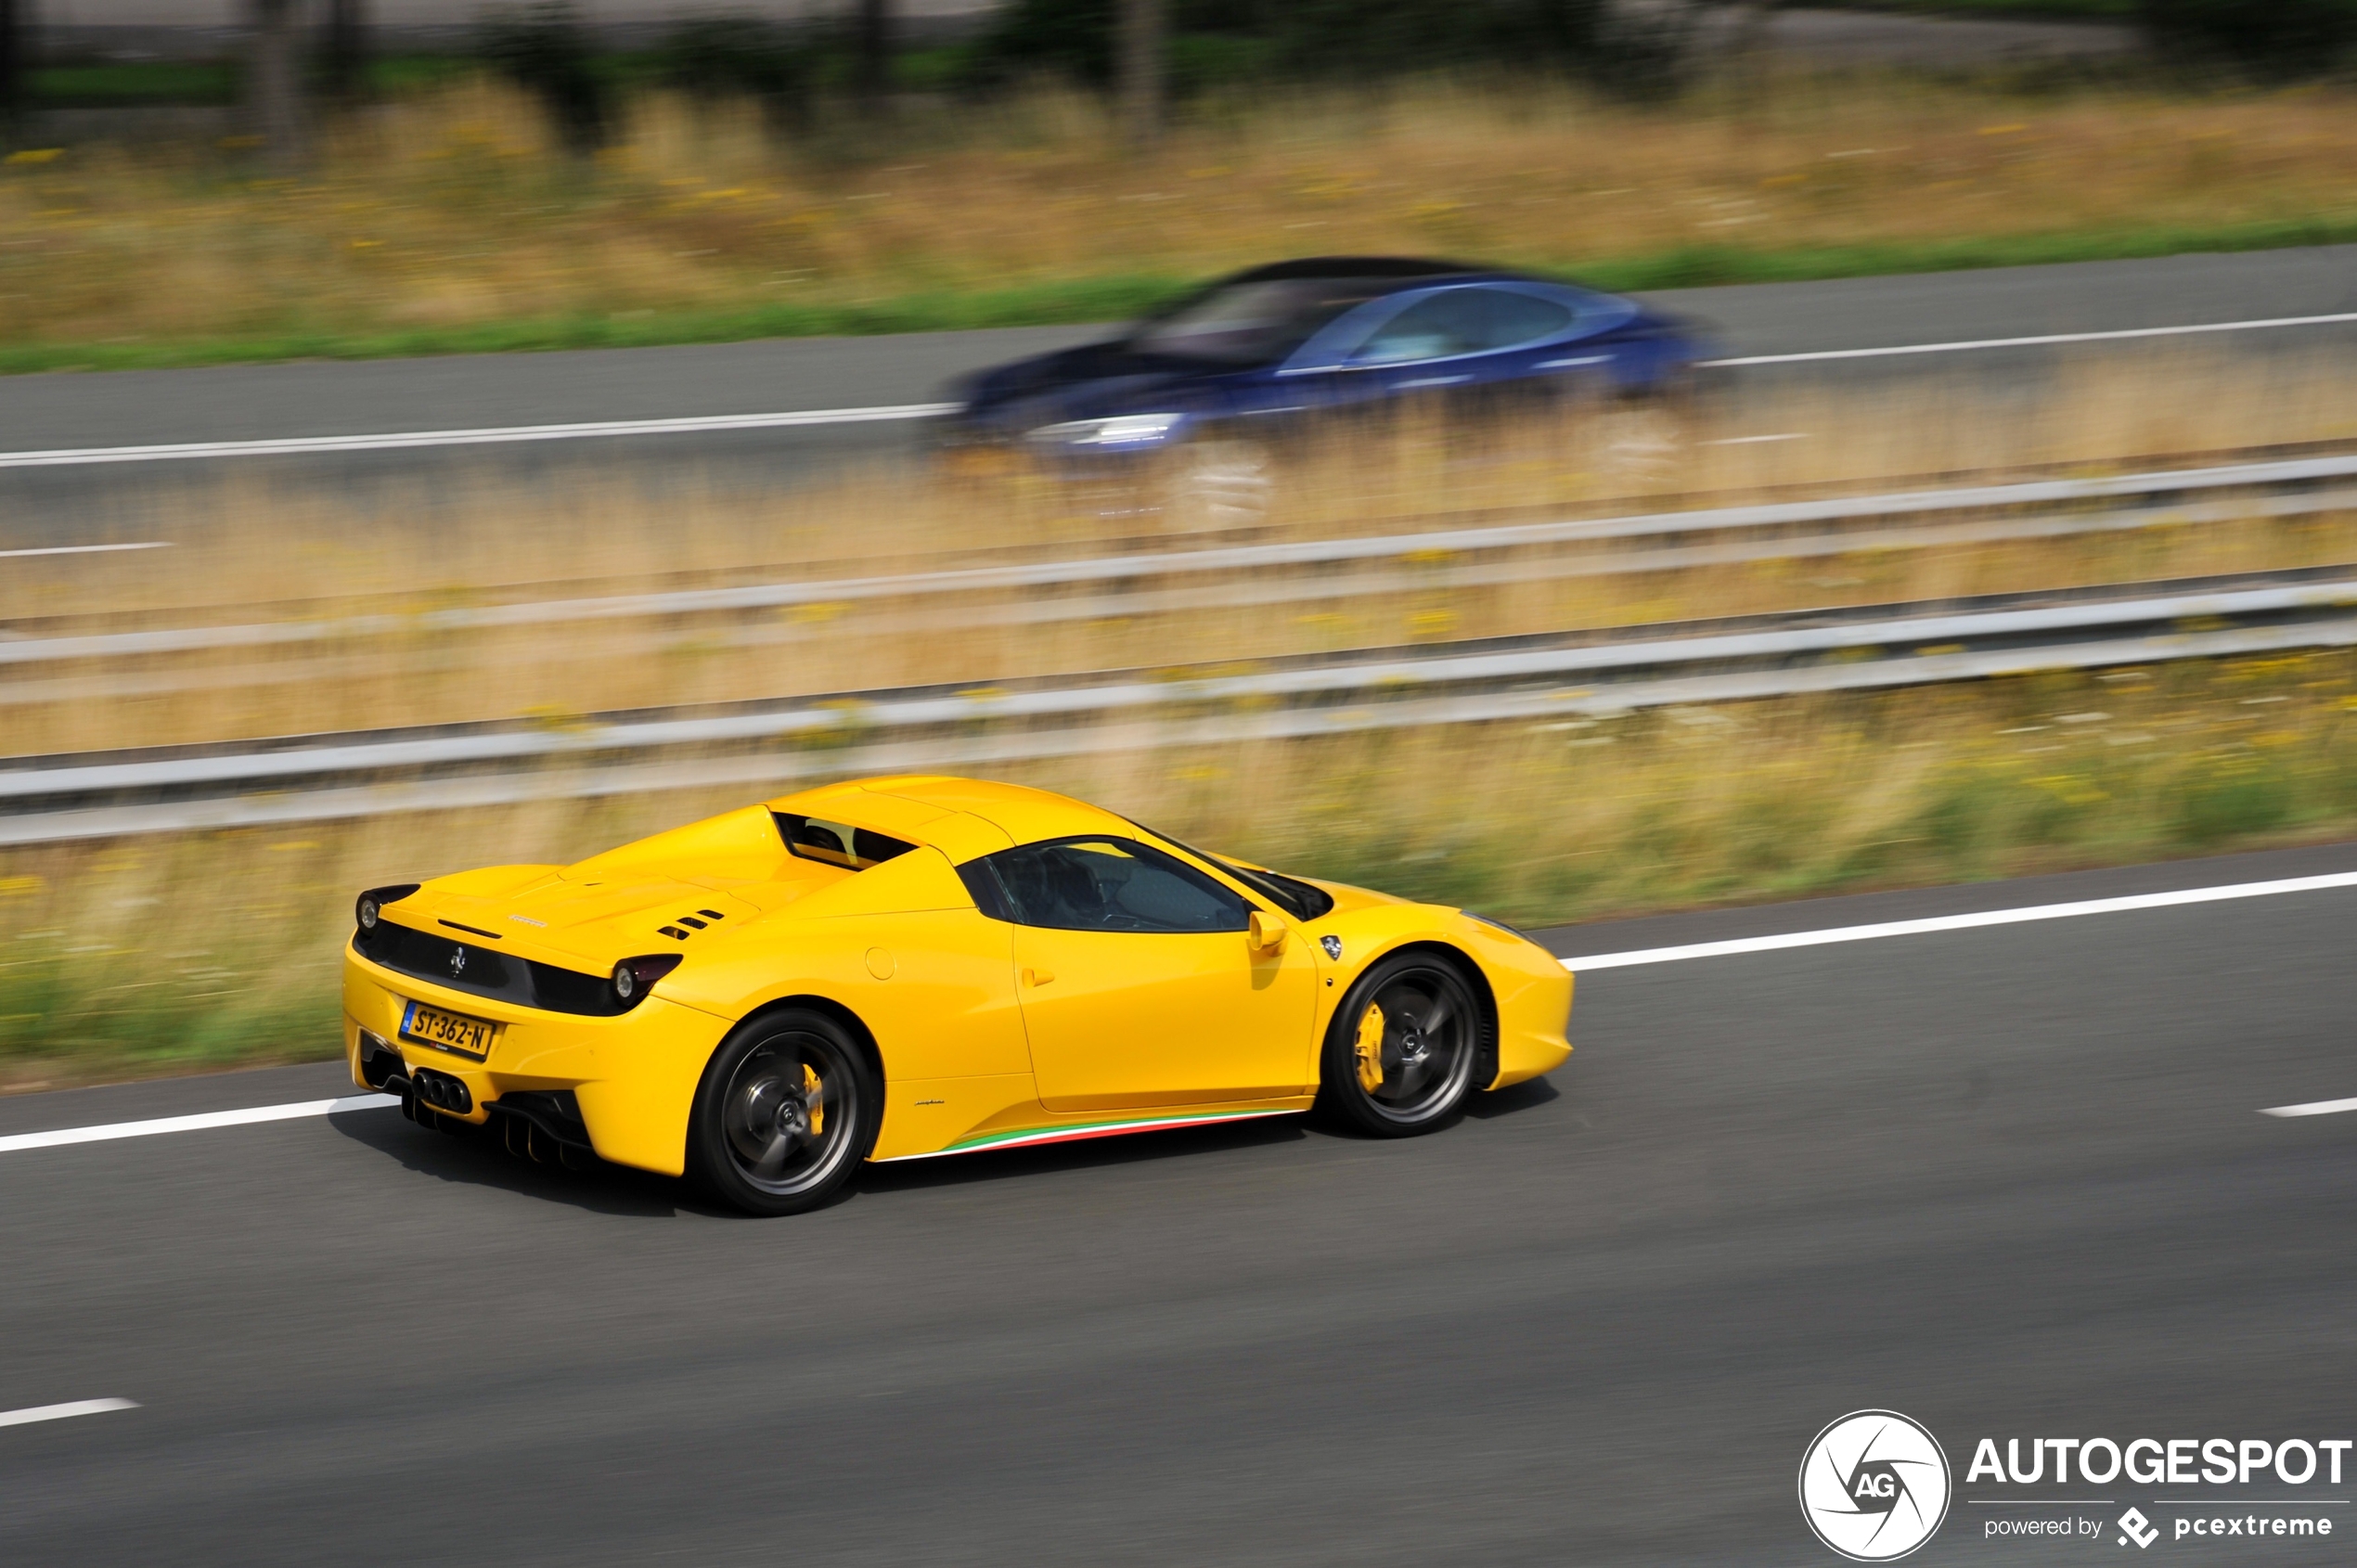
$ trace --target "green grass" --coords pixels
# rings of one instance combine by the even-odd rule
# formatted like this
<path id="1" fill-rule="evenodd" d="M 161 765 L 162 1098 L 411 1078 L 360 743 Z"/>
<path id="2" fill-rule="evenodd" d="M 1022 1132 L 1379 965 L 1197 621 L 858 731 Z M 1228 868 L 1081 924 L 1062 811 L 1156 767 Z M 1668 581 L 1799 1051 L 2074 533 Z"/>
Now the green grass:
<path id="1" fill-rule="evenodd" d="M 239 71 L 225 62 L 157 61 L 52 66 L 29 72 L 30 96 L 34 103 L 51 108 L 71 108 L 226 105 L 237 97 Z"/>
<path id="2" fill-rule="evenodd" d="M 29 94 L 34 105 L 51 109 L 183 107 L 221 107 L 238 102 L 242 91 L 242 64 L 235 61 L 158 60 L 52 65 L 29 72 Z M 373 92 L 391 95 L 421 91 L 471 74 L 481 69 L 477 61 L 457 55 L 384 56 L 368 62 L 368 82 Z"/>
<path id="3" fill-rule="evenodd" d="M 0 374 L 175 367 L 225 364 L 637 347 L 831 335 L 850 336 L 1101 322 L 1135 317 L 1199 280 L 1169 276 L 1126 275 L 967 292 L 928 291 L 849 302 L 517 318 L 499 322 L 383 332 L 298 331 L 262 336 L 99 343 L 42 342 L 0 346 Z M 2078 231 L 1815 249 L 1752 251 L 1732 246 L 1696 246 L 1584 264 L 1575 271 L 1578 280 L 1607 289 L 1632 291 L 1813 280 L 2357 242 L 2357 220 L 2318 219 L 2200 227 L 2161 227 Z M 1538 259 L 1505 257 L 1539 272 L 1563 271 Z"/>
<path id="4" fill-rule="evenodd" d="M 223 59 L 76 62 L 41 67 L 27 73 L 32 102 L 49 109 L 175 107 L 219 107 L 237 103 L 242 95 L 243 61 Z M 481 60 L 465 54 L 380 55 L 367 62 L 367 87 L 387 97 L 424 91 L 472 75 L 483 69 Z M 954 91 L 963 79 L 968 51 L 960 45 L 900 52 L 893 63 L 895 81 L 904 91 Z M 598 57 L 597 67 L 612 84 L 625 91 L 652 83 L 661 76 L 664 61 L 659 51 L 616 51 Z M 848 84 L 850 60 L 831 56 L 821 61 L 821 71 L 834 86 Z"/>

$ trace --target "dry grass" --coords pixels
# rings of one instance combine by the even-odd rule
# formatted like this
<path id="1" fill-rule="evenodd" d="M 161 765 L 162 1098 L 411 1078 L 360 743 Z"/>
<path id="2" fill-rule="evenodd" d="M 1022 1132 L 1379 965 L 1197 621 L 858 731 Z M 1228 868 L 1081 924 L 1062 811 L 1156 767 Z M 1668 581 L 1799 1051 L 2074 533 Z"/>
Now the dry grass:
<path id="1" fill-rule="evenodd" d="M 2357 829 L 2357 656 L 2341 652 L 1636 714 L 1591 723 L 1445 727 L 1183 752 L 1158 751 L 1024 766 L 1008 776 L 1089 797 L 1189 839 L 1294 868 L 1460 904 L 1531 924 L 1805 893 L 1983 878 L 2346 836 Z M 337 1045 L 335 969 L 354 888 L 498 862 L 562 862 L 743 799 L 684 791 L 600 803 L 556 803 L 470 813 L 0 852 L 0 1089 L 333 1054 Z"/>
<path id="2" fill-rule="evenodd" d="M 481 82 L 388 107 L 340 127 L 313 174 L 294 181 L 254 180 L 212 149 L 150 154 L 92 148 L 0 169 L 0 346 L 251 341 L 256 353 L 418 329 L 445 332 L 526 318 L 626 320 L 632 314 L 850 306 L 916 296 L 948 302 L 978 291 L 1035 290 L 1033 315 L 1087 280 L 1176 280 L 1292 252 L 1446 252 L 1566 268 L 1692 251 L 1870 251 L 2016 236 L 2221 232 L 2253 225 L 2347 225 L 2357 214 L 2357 96 L 2331 90 L 2188 99 L 2115 88 L 2025 95 L 1918 79 L 1784 80 L 1756 96 L 1723 90 L 1658 112 L 1610 106 L 1567 91 L 1479 83 L 1273 95 L 1207 105 L 1151 160 L 1126 160 L 1096 100 L 1042 92 L 1000 106 L 914 111 L 895 129 L 781 147 L 761 135 L 754 116 L 655 97 L 638 104 L 624 141 L 586 170 L 562 158 L 529 104 Z"/>
<path id="3" fill-rule="evenodd" d="M 0 578 L 0 630 L 21 637 L 387 615 L 392 631 L 289 646 L 0 668 L 1 752 L 20 755 L 457 721 L 544 719 L 620 709 L 1016 678 L 1107 668 L 1220 665 L 1334 649 L 2357 562 L 2357 517 L 2254 518 L 2083 536 L 1908 546 L 1904 533 L 1790 559 L 1701 560 L 1655 546 L 1578 545 L 1526 553 L 1502 570 L 1438 554 L 1309 578 L 1253 573 L 1109 587 L 811 603 L 784 610 L 459 632 L 429 630 L 420 612 L 484 604 L 930 570 L 996 559 L 1060 559 L 1101 550 L 1227 542 L 1157 533 L 1163 515 L 1099 507 L 1138 498 L 1011 477 L 990 481 L 879 472 L 783 495 L 646 494 L 586 482 L 554 492 L 490 484 L 375 497 L 242 488 L 158 501 L 153 528 L 181 544 L 148 553 L 28 559 Z M 1707 403 L 1681 419 L 1651 411 L 1476 432 L 1420 423 L 1333 438 L 1282 469 L 1273 510 L 1246 538 L 1313 537 L 1453 526 L 1457 523 L 1889 485 L 1897 478 L 1982 467 L 2100 471 L 2199 439 L 2226 443 L 2357 438 L 2357 384 L 2337 366 L 2141 355 L 2079 369 L 2034 390 L 1929 385 Z M 1723 444 L 1746 433 L 1799 433 L 1799 440 Z"/>
<path id="4" fill-rule="evenodd" d="M 1011 771 L 1242 855 L 1537 923 L 1816 892 L 1988 877 L 2357 833 L 2357 654 L 2342 652 L 2041 677 L 1538 725 L 1494 724 L 1032 763 Z M 903 602 L 706 623 L 437 637 L 414 631 L 295 650 L 11 672 L 0 688 L 6 752 L 28 752 L 1008 675 L 1128 662 L 1228 661 L 1337 646 L 2351 561 L 2357 521 L 2326 516 L 2149 529 L 2095 538 L 1862 550 L 1809 560 L 1635 570 L 1610 553 L 1545 558 L 1590 574 L 1452 585 L 1446 559 L 1409 566 L 1432 577 L 1322 604 L 1250 607 L 1225 583 L 1200 603 L 1075 605 L 1052 596 L 976 596 L 945 611 Z M 808 494 L 649 500 L 624 489 L 547 496 L 457 486 L 437 496 L 227 490 L 210 519 L 160 499 L 183 544 L 171 551 L 16 561 L 0 580 L 0 630 L 38 635 L 547 598 L 547 560 L 563 560 L 577 593 L 934 567 L 972 560 L 983 539 L 1017 557 L 1051 559 L 1154 526 L 1143 513 L 1108 518 L 1039 484 L 871 474 Z M 328 1054 L 336 1041 L 334 969 L 354 888 L 503 861 L 565 861 L 761 793 L 754 788 L 0 851 L 0 1088 Z M 1410 424 L 1377 443 L 1307 454 L 1258 537 L 1394 529 L 1566 506 L 1654 506 L 1658 486 L 1717 497 L 1886 484 L 1897 474 L 2053 464 L 2093 473 L 2186 445 L 2348 438 L 2354 399 L 2339 367 L 2142 357 L 1990 397 L 1965 385 L 1702 405 L 1668 449 L 1615 448 L 1630 429 L 1462 436 Z M 1707 441 L 1805 430 L 1806 441 L 1713 446 Z"/>

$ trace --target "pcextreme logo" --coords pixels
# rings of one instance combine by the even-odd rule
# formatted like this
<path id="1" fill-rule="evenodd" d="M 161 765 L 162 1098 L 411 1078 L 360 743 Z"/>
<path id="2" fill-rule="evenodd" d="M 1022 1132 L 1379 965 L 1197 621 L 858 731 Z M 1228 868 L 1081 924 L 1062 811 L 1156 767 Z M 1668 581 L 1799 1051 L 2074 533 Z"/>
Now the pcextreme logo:
<path id="1" fill-rule="evenodd" d="M 1931 1538 L 1946 1517 L 1951 1495 L 1951 1478 L 1945 1454 L 1929 1431 L 1907 1416 L 1887 1409 L 1857 1410 L 1826 1425 L 1807 1446 L 1799 1472 L 1798 1491 L 1803 1515 L 1812 1532 L 1830 1549 L 1852 1562 L 1881 1562 L 1905 1557 Z"/>

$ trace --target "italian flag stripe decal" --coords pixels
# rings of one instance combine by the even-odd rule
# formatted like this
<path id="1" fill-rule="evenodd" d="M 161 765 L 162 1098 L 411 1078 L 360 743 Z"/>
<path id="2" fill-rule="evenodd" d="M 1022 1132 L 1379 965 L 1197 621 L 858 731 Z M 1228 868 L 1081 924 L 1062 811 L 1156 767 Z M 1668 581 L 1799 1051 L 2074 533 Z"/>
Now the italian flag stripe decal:
<path id="1" fill-rule="evenodd" d="M 963 1139 L 941 1150 L 895 1157 L 901 1160 L 930 1158 L 944 1155 L 1076 1141 L 1212 1123 L 1300 1113 L 1293 1110 L 1252 1110 L 1167 1114 L 1147 1118 L 993 1132 Z"/>

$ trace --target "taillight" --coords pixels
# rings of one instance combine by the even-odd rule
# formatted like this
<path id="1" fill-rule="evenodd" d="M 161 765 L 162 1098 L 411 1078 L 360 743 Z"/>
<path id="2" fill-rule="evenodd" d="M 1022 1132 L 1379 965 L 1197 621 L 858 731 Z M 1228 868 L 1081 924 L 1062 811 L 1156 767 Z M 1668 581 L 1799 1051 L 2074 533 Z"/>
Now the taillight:
<path id="1" fill-rule="evenodd" d="M 683 954 L 664 954 L 628 958 L 618 962 L 612 970 L 612 983 L 615 996 L 625 1009 L 635 1006 L 655 983 L 681 962 Z"/>
<path id="2" fill-rule="evenodd" d="M 355 902 L 355 921 L 363 932 L 372 932 L 378 926 L 381 906 L 401 900 L 417 892 L 421 884 L 398 884 L 367 890 L 359 894 Z"/>

